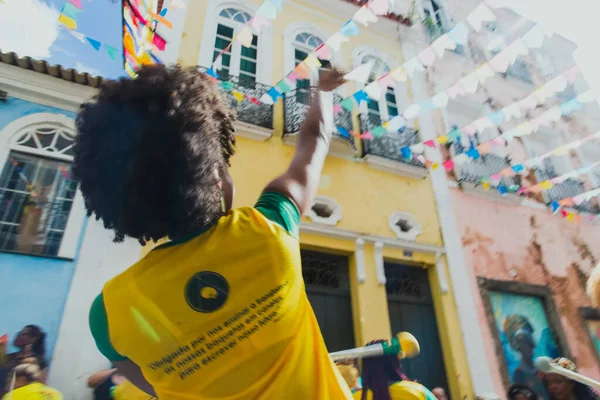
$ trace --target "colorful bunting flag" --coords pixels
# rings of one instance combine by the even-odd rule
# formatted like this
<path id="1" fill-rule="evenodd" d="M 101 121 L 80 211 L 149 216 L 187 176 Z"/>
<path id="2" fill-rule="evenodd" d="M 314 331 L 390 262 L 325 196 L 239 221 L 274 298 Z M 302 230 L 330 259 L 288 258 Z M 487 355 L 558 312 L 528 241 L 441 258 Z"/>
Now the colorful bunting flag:
<path id="1" fill-rule="evenodd" d="M 77 28 L 77 25 L 76 20 L 63 14 L 60 14 L 58 20 L 59 22 L 69 29 L 73 30 Z"/>
<path id="2" fill-rule="evenodd" d="M 238 103 L 243 101 L 244 97 L 243 93 L 242 93 L 238 91 L 232 91 L 232 94 L 234 97 L 238 102 Z"/>
<path id="3" fill-rule="evenodd" d="M 343 25 L 339 32 L 343 35 L 347 37 L 353 36 L 357 36 L 359 34 L 360 30 L 357 24 L 352 20 L 350 20 Z"/>
<path id="4" fill-rule="evenodd" d="M 370 74 L 374 64 L 373 60 L 360 65 L 349 73 L 344 76 L 345 79 L 355 81 L 364 84 L 368 81 Z"/>
<path id="5" fill-rule="evenodd" d="M 410 148 L 411 147 L 406 146 L 401 148 L 401 154 L 403 158 L 408 160 L 412 159 L 412 152 Z"/>
<path id="6" fill-rule="evenodd" d="M 412 104 L 405 110 L 403 114 L 404 118 L 408 119 L 412 119 L 419 115 L 421 108 L 419 104 Z"/>
<path id="7" fill-rule="evenodd" d="M 353 96 L 357 104 L 360 105 L 362 101 L 368 101 L 369 98 L 368 97 L 367 92 L 366 94 L 364 90 L 359 90 L 353 94 Z"/>
<path id="8" fill-rule="evenodd" d="M 347 98 L 343 100 L 342 100 L 340 104 L 342 108 L 348 111 L 352 111 L 354 108 L 354 103 L 352 99 L 353 98 Z"/>
<path id="9" fill-rule="evenodd" d="M 61 14 L 66 16 L 75 20 L 77 20 L 77 18 L 78 14 L 82 12 L 82 8 L 77 7 L 71 3 L 67 2 L 68 3 L 65 3 L 61 11 Z"/>
<path id="10" fill-rule="evenodd" d="M 332 58 L 332 50 L 324 43 L 323 43 L 315 50 L 315 54 L 319 59 L 324 60 L 330 61 Z"/>
<path id="11" fill-rule="evenodd" d="M 337 32 L 332 36 L 325 42 L 327 46 L 336 52 L 340 50 L 341 46 L 341 44 L 345 43 L 349 41 L 349 38 L 345 36 L 341 33 Z"/>
<path id="12" fill-rule="evenodd" d="M 377 15 L 385 15 L 388 13 L 388 9 L 389 5 L 388 0 L 372 0 L 368 3 L 368 7 Z"/>
<path id="13" fill-rule="evenodd" d="M 458 45 L 465 45 L 467 44 L 469 29 L 465 23 L 461 22 L 448 32 L 448 36 Z"/>
<path id="14" fill-rule="evenodd" d="M 436 57 L 435 53 L 432 47 L 430 46 L 426 48 L 420 53 L 419 52 L 418 58 L 424 66 L 428 67 L 433 65 Z"/>
<path id="15" fill-rule="evenodd" d="M 380 99 L 383 93 L 383 89 L 381 87 L 378 82 L 373 82 L 366 86 L 364 90 L 371 99 L 377 101 Z"/>
<path id="16" fill-rule="evenodd" d="M 81 10 L 83 10 L 83 7 L 81 3 L 81 0 L 68 0 L 69 2 L 70 3 L 76 7 Z"/>
<path id="17" fill-rule="evenodd" d="M 371 23 L 377 22 L 378 18 L 374 13 L 369 7 L 365 5 L 358 10 L 353 16 L 353 20 L 361 24 L 366 27 Z"/>
<path id="18" fill-rule="evenodd" d="M 337 129 L 338 132 L 341 136 L 346 138 L 350 137 L 350 133 L 347 128 L 340 126 L 338 126 Z"/>
<path id="19" fill-rule="evenodd" d="M 496 17 L 494 13 L 487 7 L 485 3 L 482 3 L 472 11 L 466 18 L 468 23 L 472 26 L 475 31 L 479 31 L 481 29 L 483 22 L 488 22 L 495 21 Z"/>
<path id="20" fill-rule="evenodd" d="M 378 127 L 377 127 L 372 130 L 371 129 L 371 133 L 374 137 L 375 138 L 379 138 L 383 136 L 386 132 L 386 129 L 380 126 Z"/>
<path id="21" fill-rule="evenodd" d="M 257 13 L 263 16 L 268 19 L 272 20 L 276 19 L 277 14 L 277 10 L 275 6 L 272 2 L 271 0 L 264 0 L 261 5 L 257 11 Z"/>
<path id="22" fill-rule="evenodd" d="M 96 40 L 92 39 L 88 37 L 86 37 L 87 41 L 93 46 L 96 51 L 100 50 L 102 43 Z"/>
<path id="23" fill-rule="evenodd" d="M 431 46 L 436 55 L 440 58 L 442 58 L 446 50 L 452 50 L 456 49 L 457 45 L 452 39 L 449 34 L 444 34 L 434 41 Z"/>
<path id="24" fill-rule="evenodd" d="M 107 52 L 109 56 L 112 60 L 117 60 L 117 59 L 119 56 L 119 51 L 118 49 L 111 46 L 105 45 L 104 46 L 104 47 Z"/>

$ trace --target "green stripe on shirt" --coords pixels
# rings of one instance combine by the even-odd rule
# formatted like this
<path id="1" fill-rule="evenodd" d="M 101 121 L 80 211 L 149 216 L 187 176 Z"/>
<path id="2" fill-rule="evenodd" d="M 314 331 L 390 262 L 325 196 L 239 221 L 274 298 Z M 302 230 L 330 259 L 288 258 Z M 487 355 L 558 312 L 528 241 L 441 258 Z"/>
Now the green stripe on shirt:
<path id="1" fill-rule="evenodd" d="M 298 208 L 293 201 L 283 194 L 275 192 L 264 192 L 257 201 L 255 208 L 268 219 L 284 228 L 290 235 L 297 239 L 299 238 L 300 213 Z M 128 359 L 117 352 L 110 341 L 108 321 L 102 293 L 94 301 L 90 310 L 89 321 L 90 328 L 98 349 L 106 358 L 112 361 L 123 361 Z M 204 233 L 206 229 L 199 232 Z"/>

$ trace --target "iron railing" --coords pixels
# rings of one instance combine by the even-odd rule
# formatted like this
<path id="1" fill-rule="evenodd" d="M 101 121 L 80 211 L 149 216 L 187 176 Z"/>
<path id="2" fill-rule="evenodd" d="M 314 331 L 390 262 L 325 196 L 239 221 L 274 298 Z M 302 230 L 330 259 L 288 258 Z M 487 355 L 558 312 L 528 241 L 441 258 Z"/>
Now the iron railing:
<path id="1" fill-rule="evenodd" d="M 285 94 L 284 103 L 284 135 L 298 133 L 306 115 L 312 94 L 317 90 L 314 86 L 309 88 L 298 88 Z M 342 109 L 334 118 L 335 127 L 343 127 L 349 132 L 353 132 L 352 116 L 352 112 Z M 336 130 L 333 134 L 334 137 L 345 140 L 355 148 L 354 138 L 351 135 L 343 136 Z M 344 98 L 334 93 L 334 104 L 339 104 Z"/>
<path id="2" fill-rule="evenodd" d="M 551 188 L 542 192 L 544 201 L 548 204 L 566 198 L 576 196 L 585 192 L 586 191 L 584 183 L 578 180 L 569 178 L 563 182 L 556 184 Z M 539 182 L 552 179 L 558 176 L 551 159 L 545 159 L 543 168 L 539 168 L 535 171 Z M 581 212 L 596 214 L 600 212 L 597 205 L 592 202 L 592 200 L 588 200 L 578 205 L 574 205 L 573 208 Z"/>
<path id="3" fill-rule="evenodd" d="M 231 90 L 223 90 L 224 93 L 231 107 L 237 111 L 237 120 L 269 129 L 273 129 L 273 105 L 270 105 L 251 101 L 250 98 L 258 99 L 269 90 L 270 86 L 255 82 L 255 81 L 228 75 L 220 75 L 219 80 L 223 82 L 230 82 L 234 84 L 234 90 L 243 94 L 245 99 L 238 101 L 233 95 Z"/>
<path id="4" fill-rule="evenodd" d="M 363 156 L 369 154 L 412 165 L 425 168 L 425 165 L 415 158 L 409 159 L 404 158 L 401 152 L 401 148 L 419 143 L 419 136 L 418 131 L 407 127 L 404 127 L 396 132 L 387 133 L 378 138 L 366 139 L 362 141 L 363 147 Z M 380 125 L 382 122 L 379 117 L 373 114 L 364 115 L 362 113 L 360 117 L 361 127 L 361 132 L 364 133 L 368 132 Z"/>
<path id="5" fill-rule="evenodd" d="M 505 157 L 491 153 L 481 154 L 479 159 L 472 160 L 457 167 L 458 174 L 457 178 L 459 182 L 466 182 L 474 184 L 479 184 L 484 177 L 488 177 L 498 173 L 506 168 L 510 167 L 510 161 Z M 517 177 L 502 177 L 500 183 L 508 188 L 517 183 Z M 466 148 L 458 141 L 453 144 L 456 156 L 464 153 Z M 478 139 L 475 140 L 479 143 Z"/>

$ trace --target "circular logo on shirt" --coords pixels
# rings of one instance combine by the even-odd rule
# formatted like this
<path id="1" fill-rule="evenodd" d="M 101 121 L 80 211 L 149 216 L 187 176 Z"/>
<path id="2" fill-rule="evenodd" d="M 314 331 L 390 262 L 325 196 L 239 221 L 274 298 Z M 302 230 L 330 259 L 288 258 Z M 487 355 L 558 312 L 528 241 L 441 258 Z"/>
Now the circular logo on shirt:
<path id="1" fill-rule="evenodd" d="M 229 291 L 229 285 L 223 276 L 214 272 L 204 271 L 198 273 L 191 277 L 186 286 L 185 291 L 185 297 L 189 306 L 198 312 L 207 313 L 213 312 L 221 308 L 225 303 L 228 297 Z"/>

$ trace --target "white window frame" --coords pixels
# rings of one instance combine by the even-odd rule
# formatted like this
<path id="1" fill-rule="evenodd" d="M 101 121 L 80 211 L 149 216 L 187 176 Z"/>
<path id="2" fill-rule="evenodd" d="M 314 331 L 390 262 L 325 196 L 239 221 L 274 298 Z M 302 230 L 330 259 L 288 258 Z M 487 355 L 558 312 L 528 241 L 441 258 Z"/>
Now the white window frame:
<path id="1" fill-rule="evenodd" d="M 295 67 L 295 50 L 298 46 L 296 39 L 297 35 L 304 33 L 309 34 L 319 39 L 323 42 L 333 34 L 326 31 L 313 23 L 307 22 L 295 22 L 288 25 L 284 33 L 284 70 L 287 76 Z M 341 64 L 342 60 L 340 51 L 333 51 L 331 63 L 334 65 Z M 315 85 L 317 83 L 318 73 L 316 70 L 311 78 L 311 85 Z M 307 46 L 300 46 L 300 50 L 307 51 L 309 55 L 314 50 Z"/>
<path id="2" fill-rule="evenodd" d="M 365 58 L 375 58 L 379 60 L 391 70 L 394 66 L 399 64 L 395 59 L 387 55 L 381 51 L 372 47 L 366 46 L 358 46 L 353 53 L 353 67 L 355 68 L 364 63 Z M 382 122 L 390 120 L 386 95 L 388 91 L 384 91 L 381 97 L 378 101 L 380 116 Z M 393 87 L 396 107 L 398 111 L 398 115 L 402 115 L 403 110 L 401 106 L 400 98 L 399 94 L 401 90 L 401 86 L 397 83 Z M 362 102 L 359 109 L 361 114 L 368 115 L 368 107 L 366 102 Z M 367 85 L 362 85 L 361 89 L 365 87 Z"/>
<path id="3" fill-rule="evenodd" d="M 419 13 L 422 21 L 425 19 L 425 10 L 427 9 L 430 13 L 430 15 L 435 16 L 436 14 L 430 1 L 435 1 L 439 8 L 437 15 L 442 25 L 440 29 L 443 31 L 447 31 L 451 21 L 450 21 L 447 15 L 446 9 L 446 5 L 444 0 L 417 0 Z"/>
<path id="4" fill-rule="evenodd" d="M 306 214 L 313 222 L 324 225 L 335 226 L 342 218 L 342 208 L 333 198 L 324 196 L 316 196 L 314 201 L 313 206 L 320 203 L 328 206 L 333 209 L 332 215 L 326 218 L 320 216 L 311 208 Z"/>
<path id="5" fill-rule="evenodd" d="M 4 169 L 11 150 L 55 160 L 73 162 L 73 157 L 66 155 L 62 155 L 42 150 L 19 145 L 15 143 L 24 131 L 28 130 L 34 127 L 56 127 L 69 132 L 75 136 L 76 132 L 75 122 L 73 119 L 61 114 L 45 113 L 35 113 L 13 121 L 0 130 L 0 164 Z M 75 195 L 61 242 L 57 257 L 71 259 L 75 259 L 86 216 L 84 201 L 79 188 Z M 39 254 L 40 257 L 52 257 L 43 254 Z"/>
<path id="6" fill-rule="evenodd" d="M 228 26 L 234 28 L 234 37 L 245 24 L 219 16 L 222 11 L 229 8 L 233 8 L 246 13 L 252 16 L 257 12 L 258 6 L 241 0 L 210 0 L 205 8 L 207 12 L 204 23 L 200 52 L 197 64 L 206 68 L 212 64 L 218 24 L 223 24 Z M 272 25 L 264 26 L 258 38 L 256 82 L 269 85 L 273 82 L 272 69 Z M 240 69 L 241 45 L 237 40 L 232 46 L 231 51 L 232 53 L 229 74 L 233 76 L 239 76 Z"/>
<path id="7" fill-rule="evenodd" d="M 395 233 L 397 238 L 409 241 L 416 241 L 417 237 L 422 233 L 422 229 L 421 225 L 413 214 L 405 212 L 397 211 L 388 216 L 388 224 L 391 230 Z M 402 219 L 408 221 L 411 225 L 411 229 L 407 232 L 403 232 L 397 224 L 397 222 Z"/>

